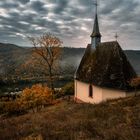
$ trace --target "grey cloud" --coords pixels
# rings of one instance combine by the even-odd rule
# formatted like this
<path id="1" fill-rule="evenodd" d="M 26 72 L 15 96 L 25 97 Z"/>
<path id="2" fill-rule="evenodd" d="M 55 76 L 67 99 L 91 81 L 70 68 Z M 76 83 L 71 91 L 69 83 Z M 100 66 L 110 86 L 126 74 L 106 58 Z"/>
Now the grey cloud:
<path id="1" fill-rule="evenodd" d="M 0 2 L 0 8 L 2 8 L 0 15 L 0 41 L 4 40 L 8 40 L 8 41 L 26 44 L 26 40 L 23 40 L 22 35 L 16 36 L 16 33 L 18 33 L 26 35 L 30 35 L 34 36 L 43 34 L 45 32 L 50 32 L 55 34 L 64 40 L 65 45 L 82 47 L 86 47 L 86 45 L 90 40 L 90 36 L 93 26 L 93 22 L 95 7 L 92 0 L 5 0 Z M 117 32 L 123 36 L 123 41 L 120 36 L 120 42 L 124 42 L 124 37 L 128 43 L 126 48 L 130 48 L 129 44 L 134 44 L 135 48 L 139 48 L 138 39 L 138 35 L 140 35 L 139 28 L 140 30 L 140 20 L 139 16 L 140 8 L 140 2 L 137 0 L 110 0 L 104 1 L 106 0 L 99 0 L 99 22 L 101 30 L 103 37 L 103 41 L 107 41 L 113 39 L 115 32 Z M 128 39 L 132 35 L 135 41 L 129 39 L 129 42 Z M 8 16 L 4 16 L 5 13 Z"/>
<path id="2" fill-rule="evenodd" d="M 46 12 L 47 15 L 47 9 L 43 6 L 46 4 L 40 1 L 32 1 L 30 7 L 35 11 L 39 13 L 43 12 L 44 14 Z"/>
<path id="3" fill-rule="evenodd" d="M 6 3 L 2 3 L 1 2 L 0 7 L 7 9 L 14 8 L 16 8 L 20 5 L 17 3 L 12 3 L 4 2 Z"/>
<path id="4" fill-rule="evenodd" d="M 59 14 L 63 11 L 64 11 L 67 6 L 69 1 L 67 0 L 61 0 L 61 2 L 59 1 L 57 1 L 57 4 L 55 8 L 54 7 L 54 12 L 58 14 Z"/>
<path id="5" fill-rule="evenodd" d="M 18 0 L 20 3 L 25 4 L 29 3 L 31 1 L 29 0 Z"/>
<path id="6" fill-rule="evenodd" d="M 101 13 L 104 14 L 111 14 L 114 9 L 118 9 L 122 4 L 123 2 L 124 4 L 124 0 L 115 0 L 117 1 L 113 0 L 110 0 L 106 1 L 106 3 L 101 10 Z M 100 3 L 101 3 L 104 1 L 102 0 Z"/>

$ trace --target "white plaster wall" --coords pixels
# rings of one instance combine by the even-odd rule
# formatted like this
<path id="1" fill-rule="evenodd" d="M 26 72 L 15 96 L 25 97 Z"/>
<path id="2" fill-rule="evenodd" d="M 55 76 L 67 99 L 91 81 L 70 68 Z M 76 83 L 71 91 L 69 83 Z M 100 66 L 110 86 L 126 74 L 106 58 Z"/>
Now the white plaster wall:
<path id="1" fill-rule="evenodd" d="M 119 90 L 107 89 L 103 88 L 102 90 L 102 94 L 103 100 L 104 101 L 108 99 L 110 99 L 121 98 L 126 97 L 126 92 L 124 91 Z"/>
<path id="2" fill-rule="evenodd" d="M 75 81 L 75 98 L 77 98 L 82 101 L 84 102 L 91 103 L 98 103 L 102 101 L 102 88 L 96 87 L 97 86 L 93 86 L 93 97 L 91 97 L 93 98 L 89 97 L 89 84 L 76 80 Z"/>
<path id="3" fill-rule="evenodd" d="M 94 103 L 98 103 L 102 101 L 102 88 L 95 86 L 93 86 L 93 97 Z"/>
<path id="4" fill-rule="evenodd" d="M 75 98 L 76 98 L 84 102 L 89 103 L 99 103 L 106 100 L 110 99 L 121 98 L 135 95 L 135 92 L 129 92 L 129 93 L 124 91 L 118 90 L 109 89 L 105 88 L 101 88 L 93 85 L 93 95 L 92 99 L 90 96 L 89 98 L 89 84 L 76 80 L 75 81 Z M 139 92 L 138 90 L 137 95 L 139 94 L 140 96 L 140 90 Z"/>

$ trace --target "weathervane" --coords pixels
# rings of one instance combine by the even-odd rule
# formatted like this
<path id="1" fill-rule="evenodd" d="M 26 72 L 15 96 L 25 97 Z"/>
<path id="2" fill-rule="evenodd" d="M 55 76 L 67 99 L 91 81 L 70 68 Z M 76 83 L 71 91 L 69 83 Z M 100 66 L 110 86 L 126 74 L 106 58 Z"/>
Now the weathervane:
<path id="1" fill-rule="evenodd" d="M 115 38 L 117 42 L 118 37 L 119 37 L 117 33 L 116 33 L 114 37 L 115 37 Z"/>

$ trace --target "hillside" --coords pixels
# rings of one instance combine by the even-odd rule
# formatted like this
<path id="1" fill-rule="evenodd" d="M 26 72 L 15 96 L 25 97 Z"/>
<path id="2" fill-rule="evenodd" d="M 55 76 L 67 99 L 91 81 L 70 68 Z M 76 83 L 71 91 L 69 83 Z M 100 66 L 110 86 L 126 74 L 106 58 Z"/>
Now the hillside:
<path id="1" fill-rule="evenodd" d="M 25 115 L 8 118 L 0 117 L 0 140 L 34 140 L 36 137 L 36 140 L 76 140 L 139 140 L 140 136 L 140 96 L 136 96 L 138 97 L 134 97 L 109 101 L 97 105 L 85 104 L 77 104 L 71 101 L 71 102 L 62 101 L 58 104 L 51 107 L 46 108 L 40 112 L 34 113 L 29 113 Z"/>
<path id="2" fill-rule="evenodd" d="M 126 50 L 125 53 L 128 57 L 129 60 L 135 69 L 138 74 L 140 75 L 140 51 L 128 50 Z"/>
<path id="3" fill-rule="evenodd" d="M 11 44 L 6 44 L 0 43 L 0 74 L 4 73 L 8 73 L 9 69 L 11 70 L 12 69 L 13 71 L 27 60 L 31 55 L 31 48 L 25 48 L 21 47 Z"/>
<path id="4" fill-rule="evenodd" d="M 20 67 L 20 65 L 25 63 L 26 60 L 30 59 L 31 55 L 32 49 L 31 47 L 20 47 L 13 44 L 6 44 L 0 43 L 0 74 L 8 72 L 8 69 L 13 68 L 13 72 L 15 68 Z M 64 47 L 63 50 L 61 62 L 62 66 L 65 67 L 65 65 L 73 66 L 76 70 L 76 68 L 80 62 L 81 59 L 83 55 L 85 49 L 83 48 L 70 48 Z M 140 74 L 140 51 L 136 51 L 129 50 L 125 51 L 125 53 L 128 57 L 128 58 L 133 66 L 137 73 Z"/>

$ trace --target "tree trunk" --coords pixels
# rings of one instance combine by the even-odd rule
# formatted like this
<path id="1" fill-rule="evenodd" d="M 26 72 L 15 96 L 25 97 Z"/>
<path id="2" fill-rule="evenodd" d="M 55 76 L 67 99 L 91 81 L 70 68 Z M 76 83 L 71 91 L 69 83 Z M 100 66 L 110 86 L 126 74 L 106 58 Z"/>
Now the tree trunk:
<path id="1" fill-rule="evenodd" d="M 50 87 L 52 91 L 53 96 L 55 91 L 54 89 L 53 76 L 51 68 L 50 67 L 49 74 L 49 80 L 50 78 L 49 83 Z"/>

